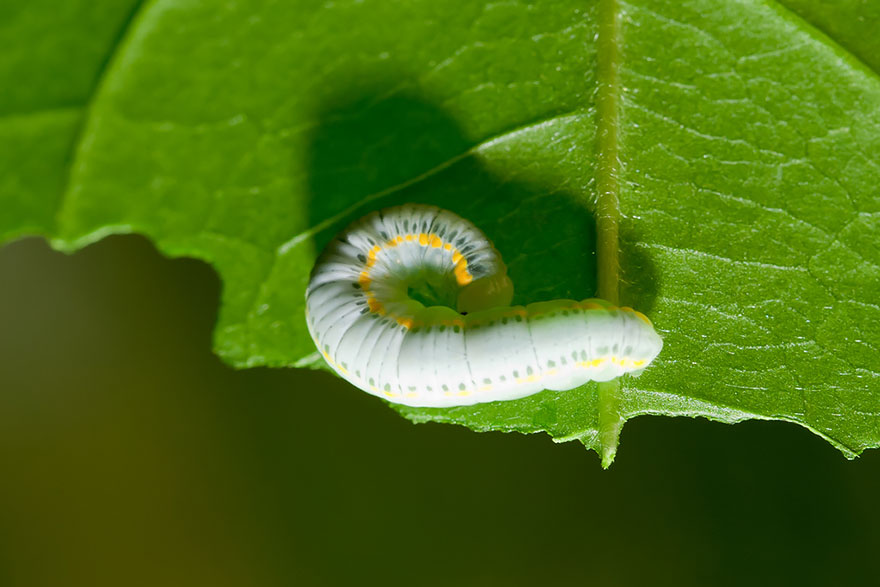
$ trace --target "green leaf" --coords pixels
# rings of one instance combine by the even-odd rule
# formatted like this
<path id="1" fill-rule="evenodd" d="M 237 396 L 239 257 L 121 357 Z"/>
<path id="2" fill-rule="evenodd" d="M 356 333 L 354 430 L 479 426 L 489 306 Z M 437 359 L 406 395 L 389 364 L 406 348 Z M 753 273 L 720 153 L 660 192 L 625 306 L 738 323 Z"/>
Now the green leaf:
<path id="1" fill-rule="evenodd" d="M 90 99 L 102 72 L 138 2 L 134 0 L 34 0 L 26 2 L 13 0 L 0 3 L 0 148 L 0 242 L 21 234 L 54 234 L 55 220 L 67 178 L 69 160 Z"/>
<path id="2" fill-rule="evenodd" d="M 346 223 L 376 208 L 406 202 L 430 202 L 455 211 L 483 228 L 508 261 L 518 303 L 565 297 L 586 298 L 599 291 L 647 313 L 665 337 L 664 352 L 643 377 L 563 392 L 546 392 L 518 401 L 451 409 L 399 409 L 414 421 L 453 422 L 479 430 L 546 431 L 558 440 L 578 439 L 610 463 L 624 420 L 643 414 L 701 416 L 730 423 L 752 418 L 794 421 L 825 437 L 849 457 L 880 444 L 880 194 L 880 86 L 876 10 L 851 0 L 830 11 L 817 1 L 785 0 L 784 5 L 753 1 L 661 0 L 517 3 L 437 2 L 273 3 L 160 0 L 145 4 L 129 28 L 95 94 L 68 112 L 32 88 L 33 116 L 9 118 L 0 128 L 5 180 L 0 180 L 1 203 L 22 209 L 0 223 L 8 235 L 32 231 L 53 235 L 55 246 L 72 250 L 112 232 L 146 233 L 165 254 L 193 256 L 211 262 L 225 282 L 215 349 L 234 366 L 317 366 L 303 318 L 303 293 L 316 252 Z M 70 154 L 81 106 L 89 103 L 89 117 Z M 51 65 L 33 64 L 37 85 L 51 79 Z M 0 70 L 0 81 L 12 82 L 23 67 Z M 43 15 L 21 5 L 18 11 L 38 23 Z M 46 175 L 21 162 L 46 161 Z M 8 147 L 17 135 L 28 137 L 17 152 Z M 2 30 L 12 39 L 18 30 L 13 22 Z"/>

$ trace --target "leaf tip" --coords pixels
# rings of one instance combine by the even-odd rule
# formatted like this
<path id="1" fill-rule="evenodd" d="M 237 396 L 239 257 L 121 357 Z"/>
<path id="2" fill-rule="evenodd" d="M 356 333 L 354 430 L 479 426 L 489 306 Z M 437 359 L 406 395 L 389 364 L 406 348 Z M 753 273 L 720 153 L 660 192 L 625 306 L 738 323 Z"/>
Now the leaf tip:
<path id="1" fill-rule="evenodd" d="M 610 468 L 615 458 L 617 450 L 617 444 L 610 446 L 602 446 L 601 462 L 602 468 L 606 470 Z"/>

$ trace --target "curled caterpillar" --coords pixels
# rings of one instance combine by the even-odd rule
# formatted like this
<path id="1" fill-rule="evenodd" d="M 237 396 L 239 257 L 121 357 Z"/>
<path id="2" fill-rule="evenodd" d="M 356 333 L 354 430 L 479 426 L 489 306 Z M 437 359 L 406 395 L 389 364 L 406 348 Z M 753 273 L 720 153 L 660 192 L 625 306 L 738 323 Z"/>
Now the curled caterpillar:
<path id="1" fill-rule="evenodd" d="M 446 407 L 520 398 L 545 390 L 569 390 L 589 381 L 608 381 L 624 373 L 639 373 L 661 352 L 662 340 L 642 313 L 598 299 L 549 301 L 510 307 L 514 289 L 500 254 L 479 228 L 453 213 L 432 206 L 409 204 L 372 213 L 355 222 L 330 242 L 316 262 L 306 293 L 306 317 L 310 334 L 326 361 L 338 374 L 364 391 L 402 405 L 429 407 Z M 411 289 L 429 290 L 436 298 L 456 307 L 423 304 L 412 297 Z"/>

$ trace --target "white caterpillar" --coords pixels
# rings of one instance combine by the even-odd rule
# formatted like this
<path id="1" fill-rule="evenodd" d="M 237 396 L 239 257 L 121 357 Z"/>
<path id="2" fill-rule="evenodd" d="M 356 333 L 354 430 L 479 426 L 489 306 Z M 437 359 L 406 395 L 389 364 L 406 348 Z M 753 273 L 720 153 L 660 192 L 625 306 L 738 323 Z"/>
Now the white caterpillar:
<path id="1" fill-rule="evenodd" d="M 606 381 L 628 372 L 639 373 L 661 352 L 662 340 L 644 315 L 629 308 L 618 308 L 600 299 L 550 301 L 510 307 L 514 289 L 498 251 L 476 226 L 452 213 L 432 206 L 410 204 L 373 213 L 355 222 L 330 242 L 315 264 L 306 293 L 306 317 L 310 334 L 327 362 L 345 379 L 367 392 L 408 406 L 445 407 L 521 398 L 545 389 L 568 390 L 590 381 Z M 458 308 L 458 312 L 447 306 L 426 306 L 409 296 L 410 287 L 426 286 Z"/>

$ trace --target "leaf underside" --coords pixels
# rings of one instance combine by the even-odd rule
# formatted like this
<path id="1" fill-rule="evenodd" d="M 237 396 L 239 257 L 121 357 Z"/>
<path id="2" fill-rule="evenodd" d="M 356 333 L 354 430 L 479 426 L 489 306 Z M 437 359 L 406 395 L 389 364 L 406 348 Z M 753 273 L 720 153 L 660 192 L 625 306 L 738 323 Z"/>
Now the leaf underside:
<path id="1" fill-rule="evenodd" d="M 43 2 L 7 2 L 0 11 L 1 76 L 0 120 L 0 239 L 41 233 L 63 250 L 73 250 L 111 233 L 136 232 L 149 236 L 166 255 L 199 257 L 215 266 L 225 284 L 214 348 L 233 366 L 317 366 L 303 318 L 303 293 L 315 255 L 344 224 L 374 209 L 406 202 L 428 202 L 454 211 L 484 229 L 507 260 L 518 303 L 593 296 L 597 287 L 597 207 L 598 129 L 604 129 L 595 96 L 605 83 L 597 34 L 610 8 L 621 25 L 617 39 L 619 183 L 621 302 L 647 313 L 666 340 L 662 355 L 639 379 L 623 378 L 614 392 L 613 414 L 621 422 L 641 414 L 700 416 L 731 423 L 753 418 L 797 422 L 829 440 L 848 457 L 880 444 L 880 62 L 880 11 L 851 0 L 827 9 L 815 1 L 710 1 L 476 2 L 240 3 L 112 0 L 70 2 L 60 11 Z M 596 451 L 609 448 L 599 431 L 603 408 L 594 384 L 565 392 L 547 391 L 521 400 L 449 409 L 396 408 L 411 420 L 452 422 L 478 430 L 546 431 L 557 440 L 577 439 Z"/>

